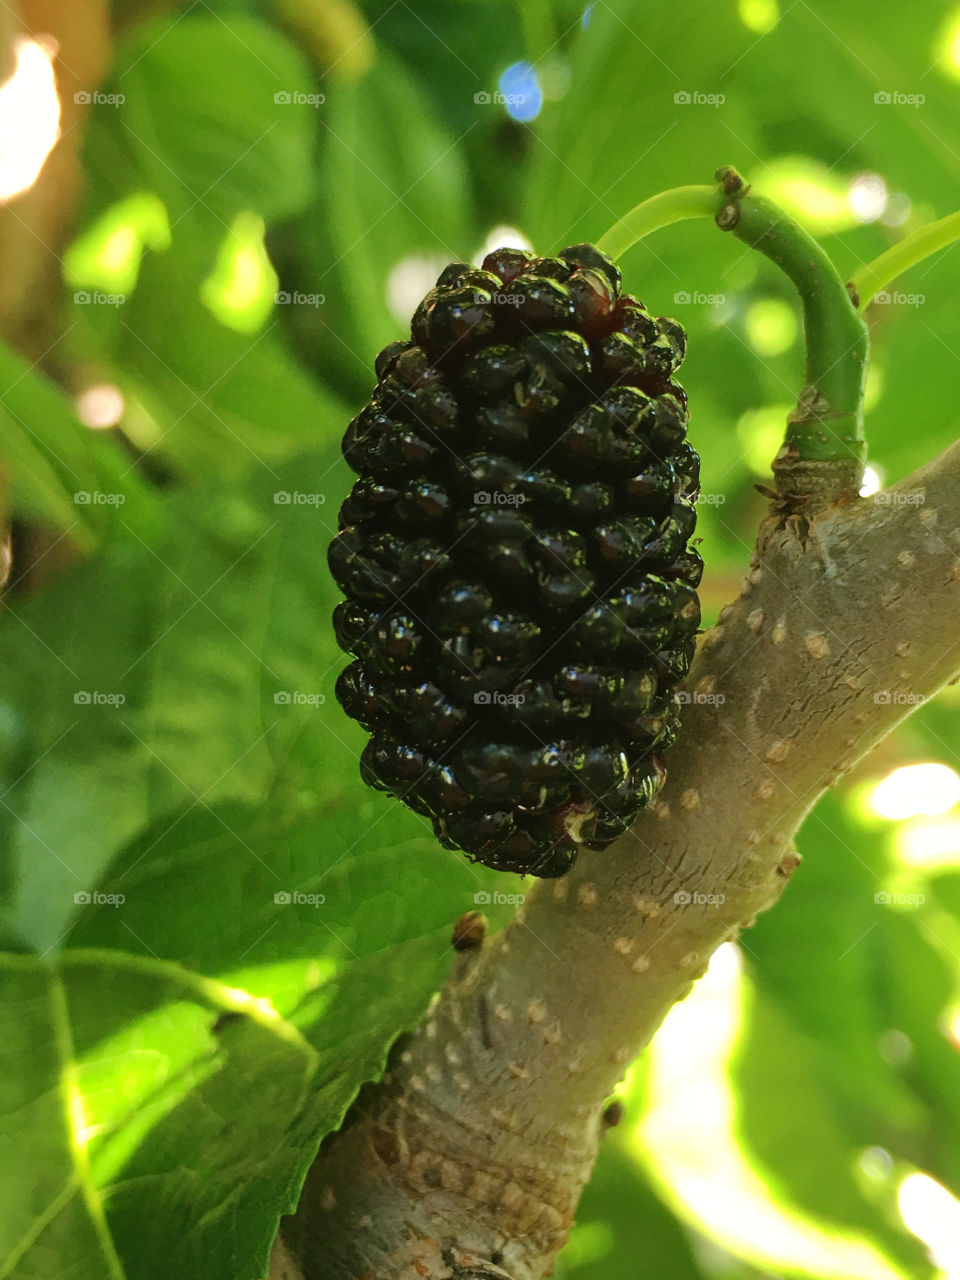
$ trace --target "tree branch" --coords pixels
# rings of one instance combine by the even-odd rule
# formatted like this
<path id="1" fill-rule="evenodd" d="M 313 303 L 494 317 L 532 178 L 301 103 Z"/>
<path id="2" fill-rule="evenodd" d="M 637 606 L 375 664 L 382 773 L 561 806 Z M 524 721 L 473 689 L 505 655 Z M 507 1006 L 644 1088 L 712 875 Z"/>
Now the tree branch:
<path id="1" fill-rule="evenodd" d="M 443 992 L 416 1033 L 396 1049 L 384 1081 L 365 1090 L 344 1128 L 325 1144 L 308 1178 L 299 1210 L 282 1228 L 289 1276 L 317 1280 L 448 1280 L 459 1275 L 506 1274 L 514 1280 L 545 1276 L 566 1237 L 602 1137 L 604 1101 L 675 1002 L 685 997 L 714 950 L 776 901 L 799 862 L 792 839 L 817 798 L 914 708 L 960 671 L 960 443 L 893 489 L 872 498 L 772 515 L 764 522 L 740 595 L 701 642 L 689 679 L 683 730 L 668 758 L 669 779 L 660 799 L 611 850 L 583 855 L 568 877 L 534 885 L 512 923 L 480 950 L 462 953 Z M 492 1271 L 470 1271 L 490 1259 Z"/>

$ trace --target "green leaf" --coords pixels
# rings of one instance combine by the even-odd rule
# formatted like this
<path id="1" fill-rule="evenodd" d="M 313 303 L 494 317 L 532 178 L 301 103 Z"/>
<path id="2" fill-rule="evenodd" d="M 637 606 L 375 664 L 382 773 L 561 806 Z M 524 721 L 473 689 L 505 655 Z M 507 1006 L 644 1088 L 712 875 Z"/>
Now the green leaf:
<path id="1" fill-rule="evenodd" d="M 137 840 L 78 910 L 66 949 L 54 963 L 66 986 L 63 1009 L 36 990 L 29 999 L 32 1022 L 20 1021 L 7 1070 L 28 1098 L 13 1097 L 13 1120 L 43 1128 L 31 1141 L 47 1152 L 43 1168 L 34 1169 L 38 1197 L 9 1219 L 6 1245 L 26 1274 L 51 1278 L 44 1234 L 33 1244 L 37 1214 L 50 1221 L 45 1231 L 75 1230 L 61 1215 L 76 1208 L 69 1185 L 88 1183 L 83 1200 L 103 1238 L 101 1267 L 82 1274 L 111 1274 L 106 1262 L 113 1246 L 132 1280 L 164 1280 L 173 1271 L 221 1280 L 258 1280 L 281 1213 L 289 1211 L 321 1137 L 338 1123 L 361 1082 L 377 1075 L 396 1032 L 416 1021 L 451 962 L 451 924 L 495 878 L 424 840 L 401 848 L 387 846 L 389 823 L 372 823 L 367 806 L 346 803 L 327 818 L 286 828 L 253 810 L 187 810 Z M 53 1021 L 63 1064 L 77 1067 L 59 1075 L 72 1125 L 90 1133 L 89 1170 L 61 1133 L 64 1120 L 28 1111 L 28 1099 L 48 1089 L 33 1064 L 48 1053 Z M 22 1007 L 14 990 L 3 1006 L 19 1020 Z M 9 960 L 18 975 L 27 961 Z"/>
<path id="2" fill-rule="evenodd" d="M 897 1213 L 894 1184 L 890 1183 L 871 1195 L 854 1173 L 864 1147 L 822 1080 L 822 1048 L 793 1026 L 780 1006 L 766 994 L 754 991 L 745 1000 L 744 1025 L 730 1069 L 738 1100 L 743 1145 L 752 1160 L 760 1163 L 766 1183 L 781 1202 L 822 1223 L 832 1223 L 846 1234 L 870 1240 L 884 1255 L 896 1260 L 916 1277 L 926 1274 L 924 1248 L 905 1229 Z M 803 1141 L 797 1141 L 797 1116 L 802 1116 Z"/>
<path id="3" fill-rule="evenodd" d="M 887 1026 L 876 992 L 876 949 L 882 947 L 892 912 L 874 899 L 891 871 L 886 843 L 867 832 L 837 794 L 826 794 L 802 827 L 797 843 L 804 860 L 774 912 L 762 916 L 742 940 L 761 994 L 776 1002 L 796 1029 L 810 1038 L 821 1080 L 832 1092 L 848 1130 L 866 1148 L 896 1126 L 910 1126 L 918 1116 L 916 1100 L 878 1050 L 879 1038 Z"/>
<path id="4" fill-rule="evenodd" d="M 170 811 L 222 801 L 265 802 L 278 782 L 274 748 L 286 769 L 277 803 L 299 812 L 315 809 L 357 782 L 355 751 L 341 743 L 357 741 L 333 699 L 333 682 L 341 664 L 328 619 L 337 595 L 317 556 L 333 532 L 326 506 L 274 502 L 275 484 L 291 496 L 331 484 L 329 511 L 334 514 L 346 479 L 340 457 L 320 454 L 297 460 L 275 476 L 261 471 L 246 496 L 231 490 L 182 495 L 172 503 L 164 538 L 110 546 L 104 554 L 29 603 L 16 602 L 0 643 L 6 673 L 0 696 L 0 775 L 4 780 L 0 828 L 6 827 L 4 916 L 13 937 L 27 939 L 41 951 L 55 944 L 66 928 L 74 893 L 91 889 L 122 844 Z M 321 694 L 328 702 L 308 701 L 274 702 L 278 694 Z M 304 763 L 289 760 L 297 742 Z"/>
<path id="5" fill-rule="evenodd" d="M 950 953 L 936 943 L 943 927 L 932 918 L 931 906 L 897 908 L 881 897 L 893 872 L 886 839 L 855 818 L 850 792 L 822 799 L 797 840 L 805 860 L 775 911 L 743 938 L 758 989 L 735 1073 L 745 1142 L 786 1195 L 810 1213 L 845 1220 L 869 1232 L 909 1264 L 911 1254 L 895 1243 L 902 1232 L 893 1202 L 894 1184 L 869 1197 L 851 1175 L 857 1158 L 869 1146 L 886 1149 L 895 1161 L 916 1163 L 954 1186 L 958 1177 L 955 1050 L 943 1036 L 942 1020 L 956 982 L 956 966 L 945 963 Z M 796 1113 L 804 1116 L 804 1143 L 796 1145 Z"/>
<path id="6" fill-rule="evenodd" d="M 279 477 L 292 501 L 274 503 L 273 476 L 259 473 L 247 492 L 185 494 L 173 502 L 166 539 L 115 547 L 23 608 L 23 625 L 0 638 L 6 686 L 0 716 L 7 833 L 4 898 L 9 945 L 44 953 L 43 968 L 10 956 L 10 980 L 62 981 L 61 1001 L 36 987 L 27 1020 L 15 990 L 3 1007 L 18 1023 L 0 1042 L 14 1044 L 12 1122 L 43 1123 L 30 1145 L 43 1154 L 27 1183 L 38 1190 L 12 1214 L 6 1245 L 9 1274 L 54 1279 L 67 1238 L 88 1241 L 78 1275 L 163 1280 L 173 1272 L 225 1280 L 259 1280 L 280 1215 L 290 1209 L 322 1135 L 337 1125 L 360 1084 L 378 1074 L 393 1038 L 417 1020 L 450 965 L 452 922 L 505 880 L 438 846 L 423 819 L 363 787 L 356 767 L 360 732 L 348 726 L 331 693 L 339 665 L 328 620 L 335 590 L 316 562 L 330 533 L 323 506 L 292 500 L 332 466 L 324 454 L 297 459 Z M 38 1117 L 27 1105 L 34 1089 L 72 1092 Z M 60 1060 L 51 1084 L 35 1068 L 55 1034 Z M 330 511 L 346 478 L 337 462 Z M 496 926 L 510 905 L 483 906 Z M 67 1125 L 90 1136 L 84 1156 Z M 78 681 L 92 699 L 73 702 Z"/>
<path id="7" fill-rule="evenodd" d="M 171 250 L 163 257 L 151 255 L 143 261 L 138 287 L 124 309 L 122 328 L 112 333 L 100 331 L 100 341 L 152 413 L 160 428 L 154 450 L 187 478 L 240 478 L 256 469 L 279 475 L 278 465 L 302 449 L 323 447 L 337 443 L 352 413 L 285 348 L 278 325 L 280 314 L 295 307 L 273 306 L 264 329 L 252 335 L 237 332 L 216 320 L 202 300 L 203 284 L 212 271 L 223 233 L 218 224 L 211 240 L 209 219 L 189 216 L 174 229 Z M 177 299 L 177 323 L 170 323 L 170 296 Z"/>
<path id="8" fill-rule="evenodd" d="M 225 224 L 234 213 L 251 209 L 265 218 L 283 217 L 305 206 L 311 189 L 311 154 L 320 107 L 304 102 L 314 91 L 307 65 L 295 46 L 271 26 L 234 11 L 221 17 L 208 11 L 163 19 L 137 30 L 119 49 L 105 92 L 122 97 L 118 105 L 100 104 L 94 108 L 87 145 L 90 162 L 101 183 L 99 199 L 127 193 L 132 180 L 160 196 L 175 220 L 199 205 Z"/>
<path id="9" fill-rule="evenodd" d="M 113 436 L 92 430 L 79 423 L 66 394 L 0 341 L 0 461 L 9 474 L 13 512 L 62 530 L 83 546 L 90 547 L 108 532 L 121 540 L 131 528 L 144 537 L 156 532 L 160 518 L 159 503 L 138 475 L 132 460 L 124 454 Z"/>
<path id="10" fill-rule="evenodd" d="M 957 931 L 942 909 L 960 889 L 957 875 L 938 877 L 928 886 L 933 910 L 891 911 L 884 939 L 875 952 L 888 1041 L 891 1033 L 900 1058 L 898 1068 L 923 1110 L 911 1132 L 902 1136 L 899 1152 L 954 1190 L 960 1190 L 960 1072 L 957 1068 L 957 1045 L 948 1035 L 947 1017 L 954 1015 L 960 972 L 955 948 Z"/>
<path id="11" fill-rule="evenodd" d="M 559 1256 L 554 1274 L 557 1280 L 635 1280 L 641 1260 L 644 1271 L 652 1275 L 670 1276 L 670 1280 L 704 1280 L 705 1273 L 697 1263 L 688 1235 L 674 1215 L 653 1192 L 636 1161 L 630 1156 L 626 1143 L 611 1135 L 605 1140 L 591 1178 L 578 1205 L 577 1219 L 569 1242 Z"/>
<path id="12" fill-rule="evenodd" d="M 414 75 L 392 57 L 382 53 L 375 67 L 356 83 L 338 87 L 323 115 L 324 143 L 320 158 L 318 202 L 297 225 L 300 253 L 297 264 L 281 274 L 283 288 L 325 292 L 329 307 L 293 317 L 308 359 L 318 367 L 339 369 L 339 376 L 361 389 L 369 387 L 375 353 L 405 328 L 387 309 L 387 282 L 390 271 L 409 255 L 437 259 L 436 274 L 446 262 L 468 258 L 477 246 L 468 200 L 469 183 L 460 149 L 463 138 L 450 134 L 433 114 Z M 423 292 L 434 282 L 428 277 Z"/>
<path id="13" fill-rule="evenodd" d="M 0 1276 L 44 1278 L 66 1274 L 92 1280 L 167 1276 L 179 1269 L 215 1277 L 264 1275 L 262 1233 L 254 1225 L 270 1200 L 269 1175 L 289 1154 L 284 1143 L 309 1139 L 317 1056 L 291 1025 L 221 984 L 199 980 L 177 967 L 92 950 L 72 953 L 53 966 L 25 958 L 4 958 L 0 970 L 5 1009 L 2 1174 L 5 1185 L 22 1189 L 7 1205 L 0 1230 Z M 170 1133 L 180 1125 L 206 1144 L 192 1159 Z M 258 1098 L 242 1126 L 235 1123 L 237 1111 L 250 1096 Z M 288 1107 L 289 1135 L 278 1133 L 273 1117 Z M 204 1234 L 220 1239 L 219 1249 L 205 1251 Z"/>

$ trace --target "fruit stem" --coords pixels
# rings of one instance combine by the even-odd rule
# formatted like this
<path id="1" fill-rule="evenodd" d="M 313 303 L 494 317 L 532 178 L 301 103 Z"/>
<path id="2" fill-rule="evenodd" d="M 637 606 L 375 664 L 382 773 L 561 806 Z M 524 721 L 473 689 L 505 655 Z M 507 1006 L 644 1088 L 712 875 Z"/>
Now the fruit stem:
<path id="1" fill-rule="evenodd" d="M 639 204 L 600 239 L 597 247 L 616 258 L 653 230 L 687 219 L 712 215 L 719 227 L 771 258 L 796 284 L 803 308 L 806 350 L 806 382 L 797 404 L 789 417 L 786 438 L 773 466 L 781 495 L 797 496 L 817 493 L 831 499 L 859 490 L 865 454 L 862 405 L 868 347 L 868 329 L 832 261 L 816 241 L 771 200 L 754 194 L 732 167 L 722 167 L 715 175 L 720 187 L 691 186 L 665 191 Z"/>
<path id="2" fill-rule="evenodd" d="M 854 275 L 851 285 L 858 300 L 858 305 L 862 311 L 877 293 L 906 270 L 960 238 L 960 212 L 956 212 L 918 229 L 890 248 Z"/>
<path id="3" fill-rule="evenodd" d="M 616 259 L 641 239 L 657 229 L 682 221 L 700 217 L 715 217 L 724 204 L 724 196 L 713 186 L 689 185 L 662 192 L 643 201 L 610 228 L 599 241 L 597 247 L 603 252 Z"/>
<path id="4" fill-rule="evenodd" d="M 831 259 L 817 242 L 769 198 L 752 194 L 733 169 L 723 168 L 716 173 L 728 198 L 717 217 L 717 225 L 770 258 L 788 275 L 798 289 L 803 309 L 806 350 L 806 384 L 788 421 L 786 439 L 773 465 L 781 493 L 807 493 L 818 486 L 807 464 L 835 463 L 837 490 L 856 492 L 860 483 L 866 447 L 863 429 L 863 394 L 869 342 L 867 328 Z"/>

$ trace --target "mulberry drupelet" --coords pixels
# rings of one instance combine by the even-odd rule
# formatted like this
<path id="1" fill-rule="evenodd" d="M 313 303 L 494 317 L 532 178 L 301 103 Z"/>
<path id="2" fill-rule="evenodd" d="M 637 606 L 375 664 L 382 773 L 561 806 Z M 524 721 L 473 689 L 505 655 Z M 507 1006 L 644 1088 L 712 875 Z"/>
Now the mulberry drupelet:
<path id="1" fill-rule="evenodd" d="M 359 478 L 344 503 L 328 560 L 345 597 L 333 616 L 340 645 L 356 658 L 337 681 L 340 704 L 372 734 L 360 765 L 364 778 L 430 818 L 441 843 L 496 868 L 548 877 L 568 871 L 580 846 L 600 850 L 622 833 L 663 782 L 660 753 L 675 737 L 678 711 L 673 690 L 689 668 L 699 621 L 700 556 L 691 547 L 700 459 L 685 441 L 687 397 L 672 379 L 685 353 L 685 332 L 675 320 L 654 317 L 631 295 L 620 295 L 620 270 L 594 246 L 583 244 L 544 259 L 510 248 L 488 254 L 480 270 L 462 262 L 447 266 L 412 318 L 411 340 L 392 343 L 376 359 L 377 388 L 345 434 L 344 455 Z"/>

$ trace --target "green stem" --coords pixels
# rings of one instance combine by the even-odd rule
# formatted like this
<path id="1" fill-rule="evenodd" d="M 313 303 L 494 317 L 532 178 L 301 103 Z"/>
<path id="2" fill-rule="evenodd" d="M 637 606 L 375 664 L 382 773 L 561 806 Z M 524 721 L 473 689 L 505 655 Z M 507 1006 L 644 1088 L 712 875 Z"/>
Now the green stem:
<path id="1" fill-rule="evenodd" d="M 682 221 L 700 217 L 716 217 L 724 203 L 724 196 L 716 187 L 692 185 L 668 190 L 643 201 L 610 228 L 599 241 L 597 247 L 613 258 L 618 258 L 638 241 L 655 230 Z"/>
<path id="2" fill-rule="evenodd" d="M 833 263 L 814 239 L 768 198 L 753 195 L 733 168 L 717 170 L 718 187 L 686 186 L 658 194 L 635 207 L 600 239 L 597 246 L 616 259 L 650 232 L 673 223 L 697 217 L 713 216 L 718 226 L 769 257 L 791 278 L 799 292 L 803 309 L 807 359 L 806 385 L 788 422 L 787 436 L 774 470 L 798 463 L 836 462 L 847 469 L 846 487 L 856 490 L 865 453 L 862 406 L 869 333 Z"/>
<path id="3" fill-rule="evenodd" d="M 877 293 L 906 270 L 960 238 L 960 212 L 956 212 L 918 229 L 893 246 L 854 275 L 852 285 L 858 297 L 858 305 L 862 311 Z"/>
<path id="4" fill-rule="evenodd" d="M 779 460 L 799 462 L 852 461 L 862 465 L 866 450 L 863 428 L 863 396 L 868 350 L 868 330 L 838 272 L 823 248 L 770 199 L 750 194 L 749 189 L 731 196 L 718 219 L 718 225 L 771 259 L 789 276 L 799 291 L 803 310 L 806 347 L 806 385 L 788 422 L 787 436 Z"/>

